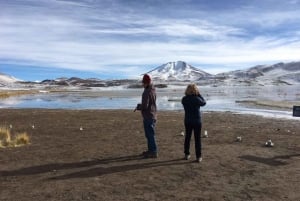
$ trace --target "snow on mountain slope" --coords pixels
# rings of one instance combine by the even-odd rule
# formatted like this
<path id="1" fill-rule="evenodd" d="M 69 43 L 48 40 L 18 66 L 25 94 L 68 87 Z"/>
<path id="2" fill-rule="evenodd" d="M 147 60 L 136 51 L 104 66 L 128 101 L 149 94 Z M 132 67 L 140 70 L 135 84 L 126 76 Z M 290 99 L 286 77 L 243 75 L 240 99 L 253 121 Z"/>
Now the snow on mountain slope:
<path id="1" fill-rule="evenodd" d="M 1 73 L 0 74 L 0 86 L 4 86 L 9 85 L 18 81 L 21 81 L 11 76 Z"/>
<path id="2" fill-rule="evenodd" d="M 293 62 L 289 63 L 280 63 L 262 68 L 261 71 L 263 72 L 263 76 L 259 77 L 258 78 L 257 80 L 262 83 L 268 81 L 269 81 L 275 84 L 277 83 L 281 83 L 294 84 L 300 83 L 300 62 Z"/>
<path id="3" fill-rule="evenodd" d="M 169 62 L 158 67 L 151 71 L 147 72 L 154 80 L 167 81 L 186 81 L 184 80 L 195 81 L 200 80 L 200 79 L 212 76 L 212 75 L 194 67 L 182 61 L 179 61 L 175 62 Z"/>
<path id="4" fill-rule="evenodd" d="M 300 62 L 292 62 L 290 63 L 279 63 L 272 65 L 261 65 L 246 69 L 247 70 L 238 70 L 225 73 L 216 74 L 216 78 L 221 78 L 228 84 L 234 84 L 241 83 L 254 84 L 265 85 L 276 84 L 274 85 L 283 84 L 300 84 Z"/>

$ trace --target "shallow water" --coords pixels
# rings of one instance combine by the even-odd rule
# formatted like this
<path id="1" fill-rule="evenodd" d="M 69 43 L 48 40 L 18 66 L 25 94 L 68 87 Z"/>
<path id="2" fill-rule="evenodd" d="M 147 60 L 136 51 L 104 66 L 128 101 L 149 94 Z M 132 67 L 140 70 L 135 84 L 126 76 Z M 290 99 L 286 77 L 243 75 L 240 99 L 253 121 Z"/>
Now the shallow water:
<path id="1" fill-rule="evenodd" d="M 30 95 L 26 95 L 4 99 L 0 101 L 0 108 L 35 108 L 58 109 L 134 109 L 137 103 L 141 102 L 142 89 L 105 90 L 97 89 L 89 91 L 75 91 L 51 93 L 41 93 Z M 227 111 L 241 113 L 260 115 L 270 117 L 300 119 L 300 118 L 292 117 L 292 110 L 276 109 L 268 109 L 252 108 L 236 103 L 237 100 L 260 100 L 283 101 L 300 101 L 300 86 L 270 86 L 268 87 L 199 87 L 202 94 L 207 101 L 207 105 L 200 110 L 205 111 Z M 174 88 L 168 89 L 157 89 L 157 104 L 159 110 L 183 110 L 182 106 L 180 101 L 184 93 L 185 87 Z"/>

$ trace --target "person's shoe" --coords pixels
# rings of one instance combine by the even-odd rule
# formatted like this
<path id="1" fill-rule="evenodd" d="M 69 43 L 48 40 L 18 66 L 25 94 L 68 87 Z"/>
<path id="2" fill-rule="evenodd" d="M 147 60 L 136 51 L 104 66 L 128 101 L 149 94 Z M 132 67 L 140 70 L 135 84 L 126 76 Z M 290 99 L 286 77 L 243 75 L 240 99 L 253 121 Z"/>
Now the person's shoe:
<path id="1" fill-rule="evenodd" d="M 184 158 L 185 160 L 189 160 L 191 156 L 188 154 L 186 154 Z"/>
<path id="2" fill-rule="evenodd" d="M 141 153 L 141 156 L 144 156 L 148 154 L 149 152 L 150 151 L 145 151 Z"/>
<path id="3" fill-rule="evenodd" d="M 196 162 L 199 163 L 202 161 L 202 157 L 198 158 L 197 157 Z"/>
<path id="4" fill-rule="evenodd" d="M 158 153 L 156 152 L 147 152 L 144 156 L 144 158 L 157 158 L 158 157 Z"/>

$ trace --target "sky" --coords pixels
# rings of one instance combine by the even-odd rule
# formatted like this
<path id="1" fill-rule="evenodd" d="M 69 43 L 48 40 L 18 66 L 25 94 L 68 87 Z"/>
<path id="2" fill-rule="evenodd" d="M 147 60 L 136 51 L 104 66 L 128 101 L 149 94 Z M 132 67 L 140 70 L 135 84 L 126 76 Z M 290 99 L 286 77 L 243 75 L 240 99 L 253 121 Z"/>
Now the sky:
<path id="1" fill-rule="evenodd" d="M 193 66 L 212 74 L 247 68 L 257 65 L 267 65 L 282 62 L 300 61 L 300 0 L 154 0 L 0 0 L 0 72 L 11 75 L 19 79 L 33 81 L 63 77 L 71 77 L 111 79 L 138 78 L 143 74 L 163 64 L 173 61 L 184 61 Z"/>

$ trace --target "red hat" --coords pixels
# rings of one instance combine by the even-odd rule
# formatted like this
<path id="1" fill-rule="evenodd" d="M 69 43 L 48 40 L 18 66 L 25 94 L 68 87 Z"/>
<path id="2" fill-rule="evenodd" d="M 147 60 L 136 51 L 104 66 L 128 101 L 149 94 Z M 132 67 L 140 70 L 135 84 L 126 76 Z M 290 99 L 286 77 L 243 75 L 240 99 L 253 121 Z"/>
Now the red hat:
<path id="1" fill-rule="evenodd" d="M 149 75 L 148 74 L 144 74 L 142 82 L 146 84 L 149 84 L 151 81 L 151 79 Z"/>

